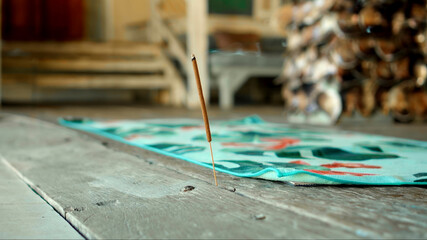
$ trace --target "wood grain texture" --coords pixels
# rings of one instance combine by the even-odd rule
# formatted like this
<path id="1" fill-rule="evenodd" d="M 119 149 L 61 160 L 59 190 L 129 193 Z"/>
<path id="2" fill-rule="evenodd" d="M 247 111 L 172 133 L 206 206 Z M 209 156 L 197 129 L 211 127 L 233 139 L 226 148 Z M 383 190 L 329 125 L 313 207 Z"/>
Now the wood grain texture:
<path id="1" fill-rule="evenodd" d="M 83 237 L 76 231 L 50 206 L 35 193 L 10 169 L 0 161 L 0 217 L 0 239 L 83 239 Z"/>
<path id="2" fill-rule="evenodd" d="M 195 174 L 183 173 L 158 163 L 151 162 L 150 157 L 142 158 L 107 147 L 102 142 L 77 132 L 33 119 L 3 114 L 0 120 L 0 152 L 9 164 L 21 174 L 23 179 L 81 232 L 88 238 L 324 238 L 328 237 L 339 238 L 352 238 L 365 237 L 359 233 L 336 227 L 334 223 L 329 223 L 302 215 L 294 211 L 277 206 L 214 186 L 203 179 L 190 176 Z M 195 190 L 184 192 L 184 186 L 194 186 Z M 199 168 L 199 174 L 208 169 Z"/>
<path id="3" fill-rule="evenodd" d="M 218 172 L 219 185 L 222 187 L 235 188 L 238 194 L 284 209 L 333 225 L 337 228 L 351 231 L 361 236 L 373 238 L 426 238 L 427 234 L 425 230 L 427 226 L 427 197 L 426 189 L 422 187 L 380 187 L 319 186 L 313 187 L 294 187 L 281 182 L 276 182 L 247 178 L 240 178 Z M 206 169 L 187 162 L 164 156 L 148 151 L 120 143 L 97 136 L 90 135 L 102 141 L 109 147 L 118 151 L 125 151 L 166 168 L 187 174 L 192 177 L 208 182 L 210 181 L 210 169 Z"/>

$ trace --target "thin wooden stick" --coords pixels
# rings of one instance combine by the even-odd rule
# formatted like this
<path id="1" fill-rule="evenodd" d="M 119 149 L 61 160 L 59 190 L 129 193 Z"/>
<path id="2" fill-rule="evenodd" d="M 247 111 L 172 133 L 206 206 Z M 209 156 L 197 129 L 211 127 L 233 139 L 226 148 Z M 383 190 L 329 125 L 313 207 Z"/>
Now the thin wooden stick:
<path id="1" fill-rule="evenodd" d="M 213 153 L 212 148 L 211 142 L 209 142 L 210 149 L 212 161 L 213 167 L 213 171 L 215 183 L 216 186 L 218 186 L 216 175 L 215 168 Z"/>
<path id="2" fill-rule="evenodd" d="M 196 59 L 194 55 L 193 53 L 191 58 L 197 86 L 198 90 L 202 113 L 205 127 L 207 140 L 209 143 L 212 161 L 213 171 L 215 183 L 216 186 L 218 186 L 216 175 L 215 167 L 212 148 L 211 142 L 212 140 L 210 129 L 209 121 L 204 98 L 202 88 L 201 82 Z"/>

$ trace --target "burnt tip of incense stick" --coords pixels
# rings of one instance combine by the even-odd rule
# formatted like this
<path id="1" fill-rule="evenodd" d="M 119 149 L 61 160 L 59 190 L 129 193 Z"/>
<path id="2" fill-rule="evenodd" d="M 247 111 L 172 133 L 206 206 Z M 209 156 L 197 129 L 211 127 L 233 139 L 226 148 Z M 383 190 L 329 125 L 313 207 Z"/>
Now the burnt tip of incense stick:
<path id="1" fill-rule="evenodd" d="M 191 60 L 195 60 L 195 55 L 193 53 L 191 56 Z"/>

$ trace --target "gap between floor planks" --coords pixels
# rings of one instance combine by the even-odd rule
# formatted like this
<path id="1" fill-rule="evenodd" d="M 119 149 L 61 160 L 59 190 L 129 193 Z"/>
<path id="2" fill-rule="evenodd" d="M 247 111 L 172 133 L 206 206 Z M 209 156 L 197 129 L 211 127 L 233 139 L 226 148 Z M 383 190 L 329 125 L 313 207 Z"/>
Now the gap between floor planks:
<path id="1" fill-rule="evenodd" d="M 30 238 L 35 239 L 83 239 L 83 237 L 49 205 L 27 185 L 20 178 L 7 164 L 5 165 L 0 156 L 0 217 L 0 239 L 26 239 Z"/>

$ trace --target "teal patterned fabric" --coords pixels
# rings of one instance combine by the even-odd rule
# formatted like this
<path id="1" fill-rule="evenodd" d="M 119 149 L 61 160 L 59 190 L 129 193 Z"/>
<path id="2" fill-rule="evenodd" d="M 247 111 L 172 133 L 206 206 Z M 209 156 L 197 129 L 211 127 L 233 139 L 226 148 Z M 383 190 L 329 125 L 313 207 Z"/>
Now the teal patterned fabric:
<path id="1" fill-rule="evenodd" d="M 253 177 L 277 181 L 289 181 L 322 184 L 402 185 L 407 184 L 416 185 L 427 184 L 427 142 L 364 134 L 344 131 L 297 128 L 282 124 L 268 123 L 256 116 L 251 116 L 243 119 L 228 121 L 217 121 L 211 122 L 212 142 L 216 170 L 222 172 L 242 177 Z M 137 120 L 95 121 L 87 119 L 73 120 L 59 119 L 61 125 L 101 135 L 115 140 L 201 165 L 205 167 L 212 168 L 211 158 L 202 120 L 186 119 L 159 119 Z"/>

